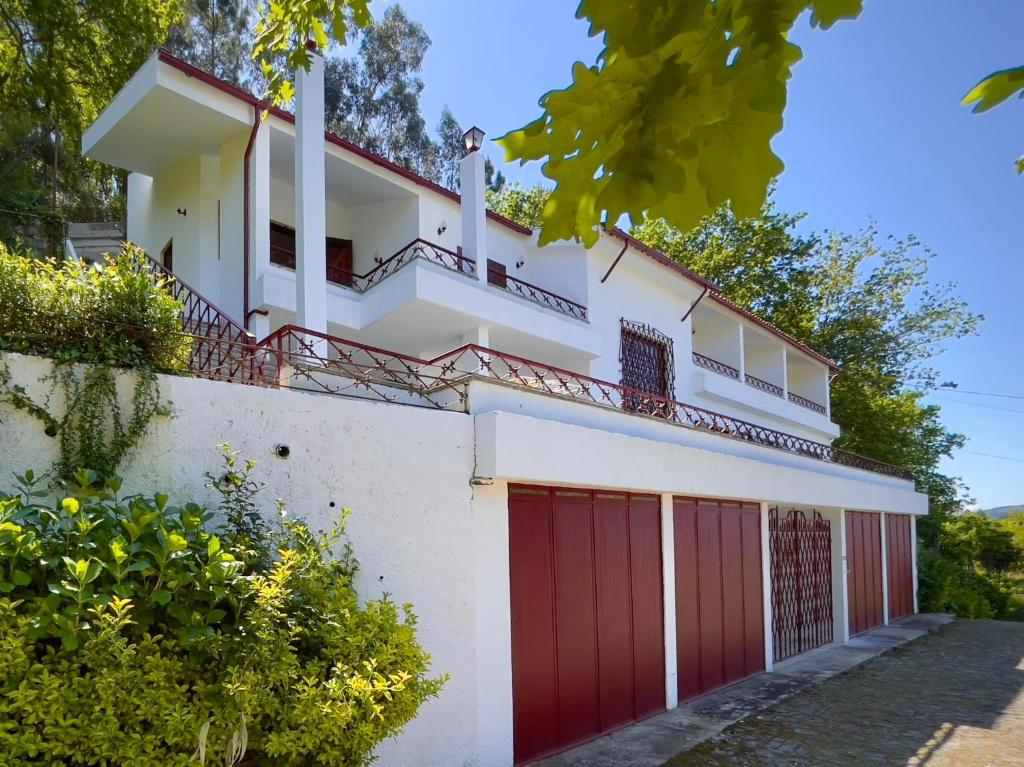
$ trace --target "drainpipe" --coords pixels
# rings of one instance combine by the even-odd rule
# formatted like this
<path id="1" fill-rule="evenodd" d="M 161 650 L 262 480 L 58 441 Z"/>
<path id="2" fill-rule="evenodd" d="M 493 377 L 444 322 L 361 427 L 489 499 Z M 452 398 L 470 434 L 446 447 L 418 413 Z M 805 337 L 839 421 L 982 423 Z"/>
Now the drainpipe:
<path id="1" fill-rule="evenodd" d="M 250 163 L 251 155 L 262 120 L 262 105 L 258 102 L 253 104 L 254 112 L 254 118 L 251 133 L 245 150 L 243 162 L 243 294 L 243 325 L 248 331 L 250 316 L 250 284 L 251 280 L 250 269 Z"/>
<path id="2" fill-rule="evenodd" d="M 691 306 L 681 319 L 681 322 L 685 322 L 690 316 L 697 306 L 701 301 L 707 294 L 709 290 L 708 286 L 704 286 L 702 293 L 698 297 L 692 304 Z"/>

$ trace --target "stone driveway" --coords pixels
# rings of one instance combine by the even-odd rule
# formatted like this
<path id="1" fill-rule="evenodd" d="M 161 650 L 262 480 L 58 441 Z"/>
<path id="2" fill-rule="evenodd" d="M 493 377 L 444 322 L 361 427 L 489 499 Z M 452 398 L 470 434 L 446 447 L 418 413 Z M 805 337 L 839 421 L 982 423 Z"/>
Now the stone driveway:
<path id="1" fill-rule="evenodd" d="M 810 688 L 725 729 L 718 736 L 671 760 L 665 767 L 841 767 L 907 765 L 938 767 L 1024 766 L 1024 623 L 961 620 Z"/>

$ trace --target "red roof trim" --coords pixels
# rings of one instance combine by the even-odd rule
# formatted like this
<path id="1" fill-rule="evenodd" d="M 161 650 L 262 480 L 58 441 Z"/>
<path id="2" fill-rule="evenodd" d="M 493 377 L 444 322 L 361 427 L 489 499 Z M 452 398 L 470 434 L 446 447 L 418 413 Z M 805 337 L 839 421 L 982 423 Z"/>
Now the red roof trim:
<path id="1" fill-rule="evenodd" d="M 370 162 L 456 202 L 461 203 L 460 195 L 438 184 L 330 132 L 325 131 L 325 140 Z M 205 71 L 178 58 L 164 49 L 160 49 L 158 56 L 160 61 L 180 71 L 233 97 L 253 105 L 260 103 L 258 98 L 244 89 L 222 80 Z M 488 209 L 487 215 L 490 219 L 520 234 L 533 235 L 532 230 Z M 294 125 L 295 118 L 293 114 L 277 107 L 271 107 L 269 111 L 271 115 Z"/>
<path id="2" fill-rule="evenodd" d="M 840 367 L 835 363 L 778 328 L 722 296 L 718 287 L 708 280 L 693 272 L 659 251 L 645 244 L 616 227 L 605 230 L 660 264 L 675 271 L 685 277 L 708 289 L 708 296 L 724 307 L 763 328 L 780 339 L 835 371 L 839 371 Z"/>

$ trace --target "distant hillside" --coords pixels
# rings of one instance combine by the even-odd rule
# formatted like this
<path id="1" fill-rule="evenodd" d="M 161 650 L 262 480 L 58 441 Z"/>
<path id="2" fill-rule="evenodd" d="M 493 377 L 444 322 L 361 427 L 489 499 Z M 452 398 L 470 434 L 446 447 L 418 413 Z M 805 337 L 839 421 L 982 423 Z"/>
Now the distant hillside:
<path id="1" fill-rule="evenodd" d="M 1024 512 L 1024 504 L 1020 505 L 1015 505 L 995 507 L 990 509 L 983 509 L 978 512 L 994 519 L 1001 519 L 1006 517 L 1015 512 Z"/>

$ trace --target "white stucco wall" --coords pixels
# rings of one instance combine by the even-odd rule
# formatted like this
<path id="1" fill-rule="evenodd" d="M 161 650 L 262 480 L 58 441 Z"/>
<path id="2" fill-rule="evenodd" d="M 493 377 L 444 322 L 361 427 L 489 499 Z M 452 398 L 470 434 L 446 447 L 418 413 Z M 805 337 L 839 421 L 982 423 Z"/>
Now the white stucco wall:
<path id="1" fill-rule="evenodd" d="M 260 503 L 271 514 L 277 497 L 284 499 L 291 513 L 324 528 L 344 506 L 354 509 L 347 528 L 361 567 L 357 588 L 365 599 L 389 592 L 397 602 L 413 602 L 419 619 L 420 642 L 433 655 L 432 672 L 452 675 L 439 699 L 426 703 L 398 740 L 381 745 L 381 764 L 387 767 L 510 764 L 512 758 L 478 762 L 478 673 L 502 676 L 507 661 L 494 669 L 477 669 L 477 635 L 483 630 L 491 652 L 509 657 L 508 638 L 494 637 L 490 625 L 478 626 L 476 605 L 482 598 L 501 626 L 501 570 L 495 571 L 496 580 L 477 589 L 475 536 L 488 537 L 483 553 L 507 550 L 504 494 L 492 494 L 483 526 L 474 516 L 473 494 L 468 481 L 473 471 L 473 418 L 463 414 L 177 377 L 160 377 L 163 395 L 173 403 L 173 417 L 155 419 L 150 431 L 122 469 L 127 492 L 167 491 L 175 501 L 213 501 L 203 478 L 203 471 L 220 469 L 216 444 L 227 441 L 244 455 L 259 460 L 257 478 L 267 483 Z M 29 415 L 0 405 L 0 487 L 10 487 L 11 472 L 50 467 L 55 457 L 55 444 Z M 511 745 L 511 702 L 484 700 L 481 707 L 492 723 L 485 737 L 490 754 L 502 754 L 504 741 Z M 50 363 L 38 358 L 7 355 L 15 380 L 41 401 L 47 390 L 37 380 L 48 372 Z M 282 461 L 272 452 L 278 442 L 290 445 L 291 457 Z"/>

